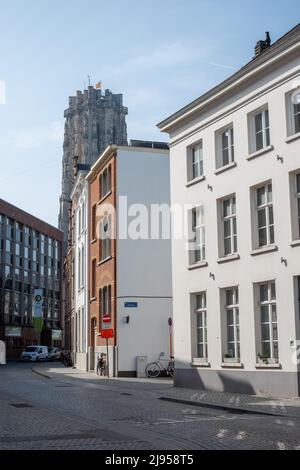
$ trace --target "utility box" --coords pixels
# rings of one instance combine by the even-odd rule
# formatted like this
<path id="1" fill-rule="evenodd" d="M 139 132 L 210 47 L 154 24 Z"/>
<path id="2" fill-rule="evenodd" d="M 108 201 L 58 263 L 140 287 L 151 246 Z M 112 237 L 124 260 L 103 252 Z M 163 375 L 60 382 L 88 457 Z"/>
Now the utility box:
<path id="1" fill-rule="evenodd" d="M 145 378 L 146 376 L 145 369 L 147 365 L 148 361 L 148 360 L 147 356 L 137 356 L 136 360 L 137 362 L 136 370 L 138 379 L 139 378 Z"/>
<path id="2" fill-rule="evenodd" d="M 6 363 L 6 346 L 4 342 L 2 341 L 0 341 L 0 365 L 5 365 Z"/>

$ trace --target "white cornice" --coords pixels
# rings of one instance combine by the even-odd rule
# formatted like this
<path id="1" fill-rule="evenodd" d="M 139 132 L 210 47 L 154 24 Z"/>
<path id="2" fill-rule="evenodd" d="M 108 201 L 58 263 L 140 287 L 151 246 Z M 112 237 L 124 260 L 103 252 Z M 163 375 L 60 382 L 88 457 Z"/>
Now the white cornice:
<path id="1" fill-rule="evenodd" d="M 231 118 L 232 113 L 242 108 L 246 105 L 254 101 L 280 86 L 293 78 L 300 77 L 300 70 L 297 70 L 275 82 L 266 87 L 262 90 L 248 97 L 242 101 L 234 104 L 226 109 L 220 112 L 212 118 L 202 123 L 195 127 L 191 130 L 188 130 L 182 135 L 179 138 L 171 140 L 169 144 L 170 148 L 179 143 L 194 135 L 212 125 L 223 119 L 227 116 Z"/>
<path id="2" fill-rule="evenodd" d="M 85 179 L 90 182 L 97 176 L 99 169 L 101 169 L 107 162 L 112 156 L 114 154 L 118 147 L 115 145 L 109 145 L 100 156 L 96 162 L 95 162 L 90 171 L 86 176 Z"/>

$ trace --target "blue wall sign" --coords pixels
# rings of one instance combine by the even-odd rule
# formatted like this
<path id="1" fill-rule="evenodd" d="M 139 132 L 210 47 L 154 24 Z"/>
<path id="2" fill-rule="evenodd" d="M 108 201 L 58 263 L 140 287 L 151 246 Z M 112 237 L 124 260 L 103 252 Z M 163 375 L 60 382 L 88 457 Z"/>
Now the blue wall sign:
<path id="1" fill-rule="evenodd" d="M 137 308 L 138 306 L 138 302 L 125 302 L 124 305 L 125 308 Z"/>

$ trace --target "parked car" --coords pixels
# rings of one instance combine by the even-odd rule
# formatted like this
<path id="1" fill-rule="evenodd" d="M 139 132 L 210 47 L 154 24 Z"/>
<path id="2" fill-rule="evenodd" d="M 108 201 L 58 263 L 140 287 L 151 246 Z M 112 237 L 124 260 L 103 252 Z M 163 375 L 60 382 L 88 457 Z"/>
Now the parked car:
<path id="1" fill-rule="evenodd" d="M 48 357 L 48 347 L 46 346 L 35 345 L 33 346 L 28 346 L 24 352 L 22 352 L 21 356 L 21 360 L 24 361 L 30 361 L 34 362 L 41 361 L 46 361 Z"/>
<path id="2" fill-rule="evenodd" d="M 53 348 L 51 348 L 48 353 L 48 360 L 53 361 L 59 360 L 61 359 L 61 355 L 62 351 L 61 348 L 55 347 Z"/>

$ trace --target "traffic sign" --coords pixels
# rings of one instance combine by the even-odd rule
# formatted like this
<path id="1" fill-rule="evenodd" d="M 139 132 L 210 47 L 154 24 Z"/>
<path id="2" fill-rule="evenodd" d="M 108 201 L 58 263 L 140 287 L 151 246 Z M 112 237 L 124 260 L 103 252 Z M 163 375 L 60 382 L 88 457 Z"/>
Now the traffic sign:
<path id="1" fill-rule="evenodd" d="M 100 336 L 103 338 L 110 339 L 108 338 L 113 338 L 114 336 L 114 329 L 101 329 L 100 332 Z"/>
<path id="2" fill-rule="evenodd" d="M 108 314 L 104 314 L 103 317 L 103 323 L 111 323 L 111 316 Z"/>

